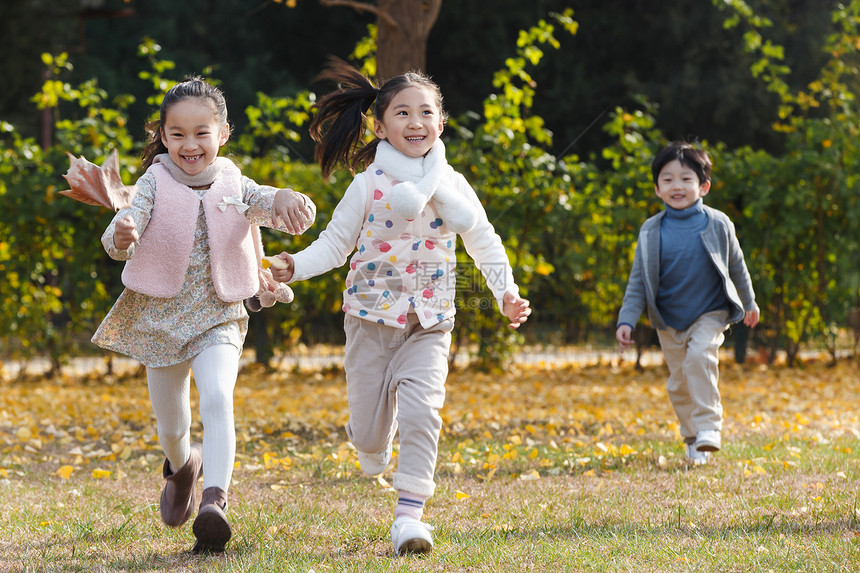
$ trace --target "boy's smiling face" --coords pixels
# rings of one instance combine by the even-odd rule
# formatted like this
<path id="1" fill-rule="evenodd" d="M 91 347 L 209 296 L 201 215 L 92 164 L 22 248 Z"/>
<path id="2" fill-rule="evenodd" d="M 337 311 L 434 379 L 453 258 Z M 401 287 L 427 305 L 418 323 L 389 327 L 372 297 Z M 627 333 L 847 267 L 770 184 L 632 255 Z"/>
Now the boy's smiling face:
<path id="1" fill-rule="evenodd" d="M 663 200 L 666 205 L 678 210 L 685 209 L 695 204 L 698 199 L 705 196 L 710 188 L 710 181 L 700 182 L 697 173 L 690 168 L 683 165 L 676 159 L 666 164 L 660 172 L 655 187 L 656 195 Z"/>

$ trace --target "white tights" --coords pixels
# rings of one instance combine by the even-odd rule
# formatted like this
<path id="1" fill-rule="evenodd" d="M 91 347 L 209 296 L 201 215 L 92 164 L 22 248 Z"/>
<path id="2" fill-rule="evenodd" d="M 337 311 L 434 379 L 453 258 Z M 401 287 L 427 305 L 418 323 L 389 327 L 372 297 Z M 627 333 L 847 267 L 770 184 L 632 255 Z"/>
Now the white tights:
<path id="1" fill-rule="evenodd" d="M 233 409 L 233 392 L 238 374 L 239 350 L 231 344 L 220 344 L 205 349 L 192 359 L 172 366 L 153 368 L 147 367 L 147 379 L 150 397 L 157 421 L 157 430 L 160 443 L 174 471 L 182 467 L 190 457 L 190 427 L 191 423 L 190 382 L 192 369 L 199 396 L 200 417 L 204 429 L 203 450 L 204 488 L 215 486 L 227 491 L 229 486 L 234 465 L 236 445 Z"/>

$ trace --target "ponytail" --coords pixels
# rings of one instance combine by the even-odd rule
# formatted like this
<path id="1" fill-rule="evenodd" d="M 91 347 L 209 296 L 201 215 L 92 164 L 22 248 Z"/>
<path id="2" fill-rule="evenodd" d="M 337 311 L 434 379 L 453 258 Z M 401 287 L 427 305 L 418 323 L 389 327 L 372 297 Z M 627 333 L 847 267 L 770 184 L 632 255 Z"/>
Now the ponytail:
<path id="1" fill-rule="evenodd" d="M 378 140 L 372 145 L 372 149 L 368 151 L 363 143 L 365 132 L 369 124 L 367 114 L 377 97 L 379 90 L 371 81 L 343 60 L 332 56 L 326 70 L 318 76 L 316 80 L 330 80 L 337 83 L 337 90 L 323 96 L 312 108 L 317 111 L 310 124 L 310 136 L 316 143 L 314 158 L 321 166 L 323 176 L 327 178 L 339 162 L 353 171 L 372 162 Z"/>
<path id="2" fill-rule="evenodd" d="M 142 170 L 145 171 L 151 166 L 156 156 L 163 153 L 167 153 L 167 147 L 162 143 L 161 132 L 162 122 L 159 118 L 148 121 L 145 125 L 146 138 L 147 143 L 141 155 L 142 165 Z"/>

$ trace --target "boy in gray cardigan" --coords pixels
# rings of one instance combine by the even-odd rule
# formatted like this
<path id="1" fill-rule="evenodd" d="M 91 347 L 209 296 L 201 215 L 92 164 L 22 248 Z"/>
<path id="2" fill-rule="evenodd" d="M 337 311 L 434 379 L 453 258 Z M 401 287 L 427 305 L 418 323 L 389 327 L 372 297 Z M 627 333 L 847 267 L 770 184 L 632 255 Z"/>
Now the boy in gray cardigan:
<path id="1" fill-rule="evenodd" d="M 728 326 L 741 320 L 751 328 L 759 322 L 759 312 L 749 274 L 731 220 L 723 213 L 704 205 L 702 199 L 710 189 L 711 161 L 707 153 L 681 141 L 669 145 L 658 153 L 651 164 L 656 194 L 665 204 L 664 210 L 646 220 L 640 230 L 632 267 L 617 324 L 616 337 L 623 352 L 633 344 L 631 337 L 633 328 L 646 308 L 652 327 L 656 329 L 670 374 L 667 384 L 670 399 L 680 423 L 680 432 L 685 442 L 687 459 L 695 465 L 707 463 L 711 452 L 720 450 L 723 411 L 718 386 L 718 353 Z"/>

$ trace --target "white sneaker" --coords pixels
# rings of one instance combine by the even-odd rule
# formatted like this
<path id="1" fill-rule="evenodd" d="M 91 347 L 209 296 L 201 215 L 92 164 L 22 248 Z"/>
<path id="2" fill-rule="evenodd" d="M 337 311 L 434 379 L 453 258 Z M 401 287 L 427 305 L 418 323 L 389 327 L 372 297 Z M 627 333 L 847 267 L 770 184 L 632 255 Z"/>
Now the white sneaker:
<path id="1" fill-rule="evenodd" d="M 366 474 L 374 476 L 381 474 L 385 470 L 391 459 L 392 453 L 392 444 L 389 442 L 387 449 L 383 452 L 372 454 L 358 451 L 358 457 L 361 468 Z"/>
<path id="2" fill-rule="evenodd" d="M 394 546 L 395 554 L 399 555 L 407 553 L 428 553 L 432 548 L 433 543 L 430 531 L 434 529 L 432 525 L 427 524 L 408 516 L 401 516 L 396 519 L 391 528 L 391 539 Z"/>
<path id="3" fill-rule="evenodd" d="M 695 448 L 699 451 L 708 452 L 720 450 L 721 442 L 721 438 L 720 431 L 716 430 L 703 430 L 698 432 L 695 444 Z"/>
<path id="4" fill-rule="evenodd" d="M 687 460 L 694 465 L 706 465 L 709 461 L 710 453 L 706 451 L 701 451 L 697 450 L 694 444 L 686 444 L 685 447 Z"/>

